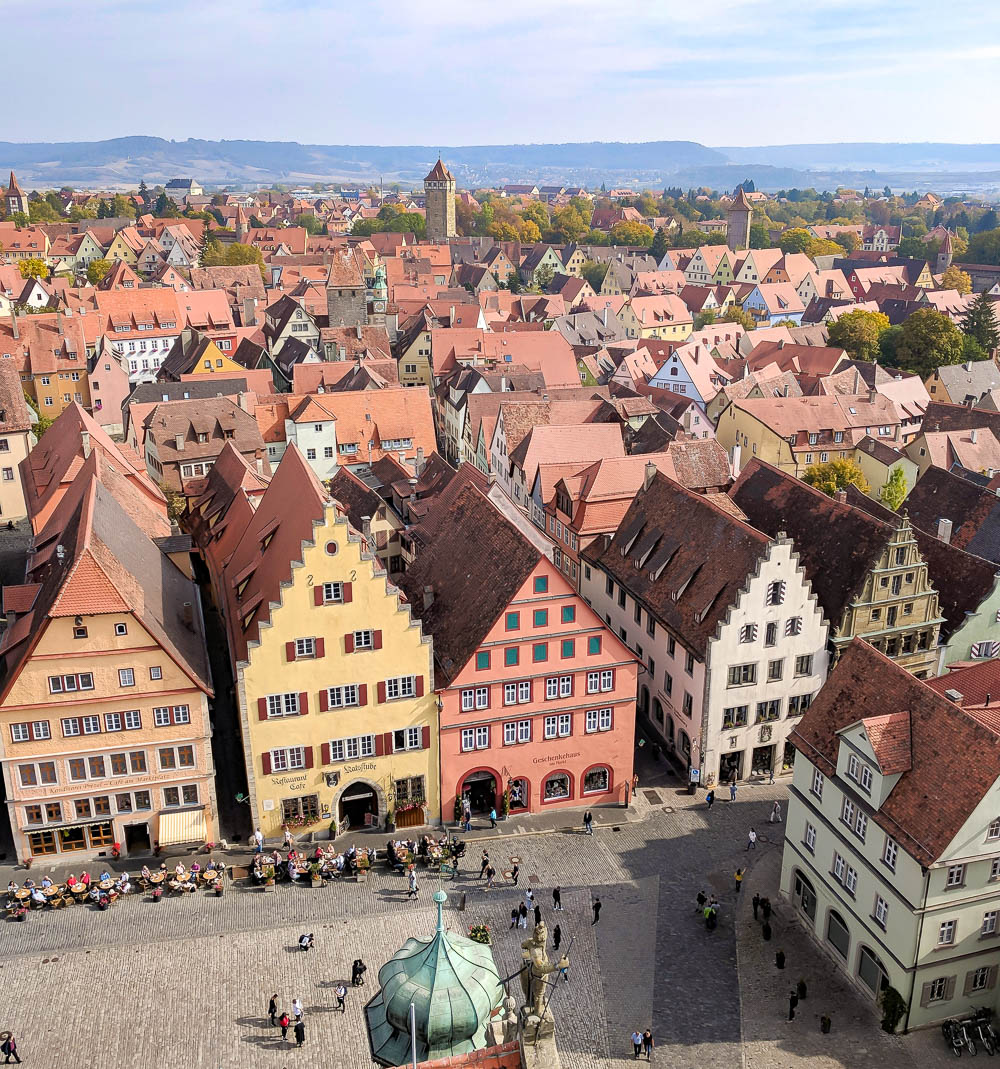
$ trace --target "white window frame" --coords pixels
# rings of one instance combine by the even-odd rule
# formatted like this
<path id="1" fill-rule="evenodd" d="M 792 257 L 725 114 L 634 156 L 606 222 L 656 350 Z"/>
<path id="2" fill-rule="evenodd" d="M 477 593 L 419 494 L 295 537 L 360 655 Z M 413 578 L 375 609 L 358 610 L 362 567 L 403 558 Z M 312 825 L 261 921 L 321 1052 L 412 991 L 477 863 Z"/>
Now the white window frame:
<path id="1" fill-rule="evenodd" d="M 330 709 L 356 706 L 360 704 L 360 688 L 358 684 L 345 684 L 327 688 L 328 705 Z"/>
<path id="2" fill-rule="evenodd" d="M 585 732 L 589 734 L 608 731 L 612 730 L 613 722 L 613 709 L 607 706 L 606 708 L 587 710 L 585 722 Z"/>

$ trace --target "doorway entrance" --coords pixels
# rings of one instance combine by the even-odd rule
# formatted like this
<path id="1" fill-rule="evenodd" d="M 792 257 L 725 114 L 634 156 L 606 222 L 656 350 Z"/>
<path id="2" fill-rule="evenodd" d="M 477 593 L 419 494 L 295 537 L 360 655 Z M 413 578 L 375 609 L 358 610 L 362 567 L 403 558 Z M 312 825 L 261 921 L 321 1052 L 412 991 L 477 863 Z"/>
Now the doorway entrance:
<path id="1" fill-rule="evenodd" d="M 802 873 L 795 870 L 794 899 L 796 905 L 810 920 L 814 921 L 816 912 L 816 897 L 812 884 Z"/>
<path id="2" fill-rule="evenodd" d="M 875 998 L 879 998 L 889 986 L 889 980 L 888 975 L 880 959 L 866 946 L 862 945 L 859 952 L 858 975 L 867 989 Z"/>
<path id="3" fill-rule="evenodd" d="M 718 783 L 725 784 L 743 779 L 743 763 L 744 751 L 740 751 L 724 753 L 720 758 Z"/>
<path id="4" fill-rule="evenodd" d="M 134 824 L 125 824 L 124 829 L 125 851 L 128 856 L 151 854 L 151 844 L 148 823 L 138 823 Z"/>
<path id="5" fill-rule="evenodd" d="M 338 809 L 338 826 L 348 820 L 351 828 L 365 827 L 378 821 L 378 800 L 374 788 L 363 782 L 357 782 L 350 785 L 340 797 Z"/>
<path id="6" fill-rule="evenodd" d="M 462 794 L 469 799 L 470 807 L 473 812 L 487 812 L 496 805 L 497 793 L 497 782 L 495 776 L 489 772 L 482 770 L 469 774 L 464 780 L 462 786 Z"/>
<path id="7" fill-rule="evenodd" d="M 770 772 L 773 767 L 774 755 L 775 748 L 773 745 L 754 747 L 752 758 L 752 773 L 759 775 L 764 775 Z"/>

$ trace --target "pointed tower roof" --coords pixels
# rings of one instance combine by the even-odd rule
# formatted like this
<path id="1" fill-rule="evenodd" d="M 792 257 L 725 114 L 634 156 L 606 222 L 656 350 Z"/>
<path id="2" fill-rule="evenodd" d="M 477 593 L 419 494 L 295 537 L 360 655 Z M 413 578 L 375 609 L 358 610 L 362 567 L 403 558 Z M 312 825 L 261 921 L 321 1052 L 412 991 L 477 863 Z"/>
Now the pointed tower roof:
<path id="1" fill-rule="evenodd" d="M 426 176 L 425 181 L 450 181 L 454 178 L 443 163 L 440 157 L 428 175 Z"/>
<path id="2" fill-rule="evenodd" d="M 429 941 L 411 938 L 379 972 L 380 991 L 365 1008 L 373 1058 L 385 1066 L 408 1065 L 410 1050 L 409 1005 L 414 1006 L 417 1055 L 419 1062 L 481 1050 L 486 1044 L 486 1029 L 491 1016 L 503 999 L 503 989 L 490 947 L 446 930 L 442 913 L 447 894 L 439 889 L 433 896 L 438 912 L 436 933 Z"/>
<path id="3" fill-rule="evenodd" d="M 941 254 L 952 254 L 953 250 L 951 231 L 946 229 L 944 238 L 943 239 L 939 250 Z"/>
<path id="4" fill-rule="evenodd" d="M 728 210 L 741 210 L 752 211 L 752 205 L 746 197 L 745 191 L 741 186 L 738 190 L 731 205 Z"/>
<path id="5" fill-rule="evenodd" d="M 8 195 L 19 195 L 23 197 L 23 193 L 16 179 L 14 172 L 11 170 L 9 184 L 7 191 Z"/>

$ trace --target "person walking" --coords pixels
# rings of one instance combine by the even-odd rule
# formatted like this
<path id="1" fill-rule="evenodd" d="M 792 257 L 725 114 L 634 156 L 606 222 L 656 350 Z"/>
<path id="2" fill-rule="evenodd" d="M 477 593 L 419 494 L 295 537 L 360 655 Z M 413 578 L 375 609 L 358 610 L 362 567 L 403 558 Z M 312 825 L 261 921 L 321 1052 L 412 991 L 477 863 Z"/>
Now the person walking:
<path id="1" fill-rule="evenodd" d="M 301 1002 L 298 998 L 294 998 L 292 1004 L 292 1013 L 295 1020 L 298 1021 L 302 1019 L 303 1013 Z"/>
<path id="2" fill-rule="evenodd" d="M 467 832 L 471 830 L 471 805 L 467 797 L 463 801 L 463 822 L 464 830 Z"/>
<path id="3" fill-rule="evenodd" d="M 562 938 L 561 926 L 556 923 L 553 933 L 554 952 L 558 952 Z"/>
<path id="4" fill-rule="evenodd" d="M 262 853 L 264 838 L 260 829 L 256 828 L 253 835 L 255 843 L 255 853 L 259 854 Z"/>
<path id="5" fill-rule="evenodd" d="M 511 911 L 511 920 L 510 929 L 516 928 L 518 924 L 519 913 L 518 912 L 518 907 L 515 906 Z"/>
<path id="6" fill-rule="evenodd" d="M 340 981 L 335 989 L 335 994 L 337 1001 L 337 1007 L 341 1012 L 346 1013 L 346 996 L 347 992 L 345 986 Z"/>
<path id="7" fill-rule="evenodd" d="M 490 861 L 488 851 L 484 849 L 482 852 L 481 863 L 480 878 L 483 878 L 487 868 L 489 867 Z"/>
<path id="8" fill-rule="evenodd" d="M 17 1051 L 17 1046 L 15 1038 L 11 1032 L 5 1032 L 3 1042 L 0 1046 L 0 1052 L 5 1055 L 4 1065 L 9 1063 L 12 1057 L 18 1065 L 22 1062 Z"/>
<path id="9" fill-rule="evenodd" d="M 587 810 L 584 815 L 583 822 L 586 834 L 591 835 L 593 834 L 593 817 L 591 811 Z"/>
<path id="10" fill-rule="evenodd" d="M 710 811 L 714 803 L 715 799 L 715 794 L 714 789 L 708 792 L 706 796 L 706 800 L 707 806 Z"/>
<path id="11" fill-rule="evenodd" d="M 707 898 L 703 890 L 700 889 L 696 897 L 696 912 L 700 912 L 704 910 L 707 900 Z"/>
<path id="12" fill-rule="evenodd" d="M 771 917 L 772 907 L 769 898 L 766 897 L 762 899 L 761 904 L 762 913 L 764 922 L 767 923 Z"/>
<path id="13" fill-rule="evenodd" d="M 776 800 L 773 805 L 769 820 L 772 823 L 782 823 L 780 802 Z"/>
<path id="14" fill-rule="evenodd" d="M 756 849 L 758 836 L 754 828 L 752 826 L 748 833 L 747 851 L 752 849 Z"/>
<path id="15" fill-rule="evenodd" d="M 519 874 L 519 865 L 516 863 L 514 863 L 511 872 L 511 881 L 514 886 L 518 886 Z"/>
<path id="16" fill-rule="evenodd" d="M 294 1028 L 294 1033 L 297 1047 L 301 1047 L 305 1041 L 305 1026 L 303 1020 L 296 1021 Z"/>
<path id="17" fill-rule="evenodd" d="M 562 911 L 563 907 L 561 905 L 561 890 L 558 886 L 553 889 L 552 895 L 553 901 L 553 911 Z"/>
<path id="18" fill-rule="evenodd" d="M 269 1000 L 268 1011 L 269 1020 L 272 1027 L 276 1027 L 277 1003 L 277 994 L 273 994 Z"/>
<path id="19" fill-rule="evenodd" d="M 752 904 L 754 919 L 758 921 L 758 913 L 761 902 L 760 894 L 756 892 L 752 899 Z"/>
<path id="20" fill-rule="evenodd" d="M 496 875 L 496 869 L 491 865 L 489 865 L 486 870 L 486 890 L 492 889 L 494 885 L 494 879 Z"/>
<path id="21" fill-rule="evenodd" d="M 772 765 L 769 771 L 769 785 L 774 785 L 775 770 L 772 762 Z"/>
<path id="22" fill-rule="evenodd" d="M 654 1045 L 653 1037 L 650 1029 L 647 1028 L 644 1032 L 642 1037 L 643 1043 L 643 1048 L 646 1055 L 647 1061 L 651 1061 L 651 1052 Z"/>
<path id="23" fill-rule="evenodd" d="M 795 1016 L 795 1011 L 799 1000 L 796 992 L 794 989 L 790 991 L 789 996 L 788 1022 L 791 1022 Z"/>
<path id="24" fill-rule="evenodd" d="M 497 826 L 497 814 L 495 806 L 490 808 L 489 817 L 491 824 L 491 829 L 495 829 Z"/>
<path id="25" fill-rule="evenodd" d="M 535 902 L 533 891 L 529 886 L 524 893 L 524 900 L 526 905 L 529 909 L 533 909 Z"/>
<path id="26" fill-rule="evenodd" d="M 409 900 L 418 896 L 418 887 L 415 866 L 411 865 L 408 874 L 408 886 L 407 897 Z"/>
<path id="27" fill-rule="evenodd" d="M 602 904 L 600 898 L 595 898 L 592 908 L 593 910 L 593 915 L 592 926 L 598 924 L 600 915 L 601 907 Z"/>
<path id="28" fill-rule="evenodd" d="M 355 959 L 352 966 L 351 985 L 355 987 L 362 986 L 365 982 L 364 977 L 367 967 L 362 959 Z"/>
<path id="29" fill-rule="evenodd" d="M 737 868 L 734 874 L 735 888 L 736 893 L 739 894 L 744 876 L 744 870 L 741 868 Z"/>
<path id="30" fill-rule="evenodd" d="M 294 840 L 290 829 L 285 825 L 283 838 L 284 850 L 287 852 L 293 850 Z"/>
<path id="31" fill-rule="evenodd" d="M 290 1019 L 287 1011 L 283 1011 L 278 1022 L 281 1028 L 281 1038 L 285 1041 L 287 1038 L 287 1031 L 290 1023 Z"/>
<path id="32" fill-rule="evenodd" d="M 634 1053 L 634 1059 L 638 1059 L 642 1049 L 642 1034 L 637 1030 L 633 1030 L 631 1037 Z"/>
<path id="33" fill-rule="evenodd" d="M 527 928 L 527 921 L 528 911 L 524 901 L 518 906 L 518 928 Z"/>
<path id="34" fill-rule="evenodd" d="M 536 926 L 542 923 L 541 911 L 539 905 L 536 903 L 534 907 L 534 922 Z"/>

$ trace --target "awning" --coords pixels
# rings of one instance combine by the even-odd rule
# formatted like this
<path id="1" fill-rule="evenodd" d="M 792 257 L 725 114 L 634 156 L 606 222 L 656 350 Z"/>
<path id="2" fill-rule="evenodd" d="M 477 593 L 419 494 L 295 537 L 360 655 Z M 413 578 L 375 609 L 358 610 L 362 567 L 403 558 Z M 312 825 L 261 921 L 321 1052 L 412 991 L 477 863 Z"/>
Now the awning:
<path id="1" fill-rule="evenodd" d="M 192 843 L 204 843 L 207 839 L 207 828 L 204 808 L 160 813 L 157 838 L 161 847 L 166 847 Z"/>

